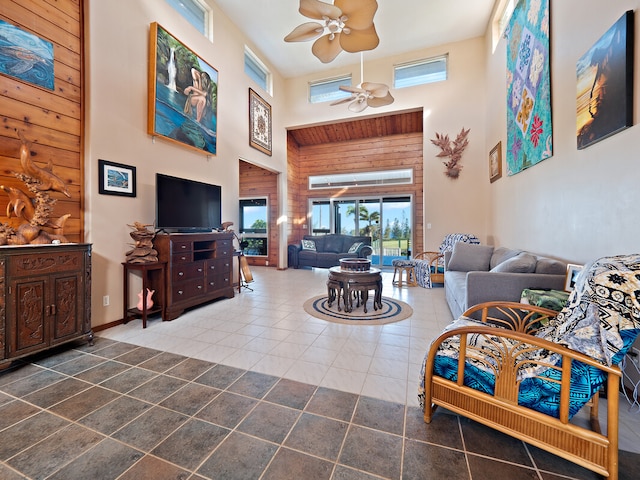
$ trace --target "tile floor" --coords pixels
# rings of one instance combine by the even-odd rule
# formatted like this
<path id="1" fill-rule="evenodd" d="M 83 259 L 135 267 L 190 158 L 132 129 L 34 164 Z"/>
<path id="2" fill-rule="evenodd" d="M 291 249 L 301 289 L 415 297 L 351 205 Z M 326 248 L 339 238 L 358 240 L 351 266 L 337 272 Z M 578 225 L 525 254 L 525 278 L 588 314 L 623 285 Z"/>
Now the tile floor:
<path id="1" fill-rule="evenodd" d="M 393 288 L 390 273 L 384 272 L 384 295 L 406 301 L 415 311 L 408 320 L 382 326 L 355 326 L 332 324 L 310 317 L 301 309 L 305 299 L 324 292 L 326 270 L 286 270 L 254 268 L 254 292 L 244 291 L 233 299 L 219 301 L 188 312 L 170 323 L 153 318 L 145 331 L 138 320 L 100 332 L 93 348 L 79 343 L 0 374 L 0 479 L 226 479 L 371 479 L 490 478 L 521 479 L 597 478 L 593 473 L 463 418 L 439 410 L 431 425 L 423 424 L 415 393 L 420 363 L 429 342 L 452 319 L 441 289 Z M 640 414 L 621 404 L 621 480 L 640 476 Z"/>

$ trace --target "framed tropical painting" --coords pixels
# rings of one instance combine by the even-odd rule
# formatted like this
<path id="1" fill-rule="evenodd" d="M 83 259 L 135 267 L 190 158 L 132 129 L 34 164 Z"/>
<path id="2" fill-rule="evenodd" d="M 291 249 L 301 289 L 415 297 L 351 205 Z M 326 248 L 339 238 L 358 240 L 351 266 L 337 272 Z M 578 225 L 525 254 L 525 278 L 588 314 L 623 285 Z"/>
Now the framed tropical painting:
<path id="1" fill-rule="evenodd" d="M 209 155 L 215 155 L 217 150 L 217 121 L 218 71 L 157 23 L 151 23 L 150 30 L 149 85 L 148 92 L 148 133 Z"/>

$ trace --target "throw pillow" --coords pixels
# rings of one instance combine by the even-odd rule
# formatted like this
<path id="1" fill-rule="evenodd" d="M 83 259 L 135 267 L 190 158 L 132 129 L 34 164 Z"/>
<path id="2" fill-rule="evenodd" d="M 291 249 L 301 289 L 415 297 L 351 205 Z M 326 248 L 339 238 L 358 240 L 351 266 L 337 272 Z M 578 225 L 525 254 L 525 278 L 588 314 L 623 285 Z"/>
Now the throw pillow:
<path id="1" fill-rule="evenodd" d="M 562 275 L 566 274 L 567 267 L 566 264 L 560 261 L 548 258 L 539 258 L 536 266 L 535 273 L 546 274 L 558 274 Z"/>
<path id="2" fill-rule="evenodd" d="M 531 273 L 535 271 L 537 260 L 535 256 L 527 253 L 521 253 L 513 257 L 512 257 L 495 266 L 494 268 L 489 271 L 493 272 L 514 273 Z"/>
<path id="3" fill-rule="evenodd" d="M 448 264 L 447 269 L 466 272 L 471 271 L 489 271 L 490 260 L 494 250 L 494 246 L 488 246 L 459 242 L 454 245 L 451 257 Z"/>
<path id="4" fill-rule="evenodd" d="M 301 239 L 301 244 L 302 250 L 307 250 L 316 251 L 316 246 L 315 241 L 311 240 L 303 239 L 302 241 Z"/>
<path id="5" fill-rule="evenodd" d="M 363 243 L 364 242 L 356 242 L 352 244 L 348 251 L 348 253 L 356 253 L 360 247 Z"/>
<path id="6" fill-rule="evenodd" d="M 501 263 L 517 255 L 523 251 L 511 249 L 504 247 L 499 247 L 494 250 L 491 258 L 490 265 L 490 269 L 494 268 Z"/>

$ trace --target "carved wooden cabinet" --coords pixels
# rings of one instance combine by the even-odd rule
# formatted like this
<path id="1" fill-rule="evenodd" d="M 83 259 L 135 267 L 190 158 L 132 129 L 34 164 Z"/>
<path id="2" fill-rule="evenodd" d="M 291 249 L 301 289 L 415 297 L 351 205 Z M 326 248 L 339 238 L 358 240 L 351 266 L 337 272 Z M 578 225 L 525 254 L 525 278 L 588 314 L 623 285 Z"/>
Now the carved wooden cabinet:
<path id="1" fill-rule="evenodd" d="M 91 246 L 87 244 L 4 246 L 0 248 L 0 366 L 20 357 L 41 351 L 86 336 L 88 340 L 92 340 L 90 308 L 91 274 Z"/>
<path id="2" fill-rule="evenodd" d="M 174 234 L 158 234 L 154 240 L 154 247 L 158 252 L 159 261 L 167 263 L 165 278 L 166 283 L 165 288 L 157 288 L 153 283 L 151 288 L 163 293 L 166 298 L 157 298 L 165 308 L 163 319 L 170 320 L 177 318 L 185 309 L 222 297 L 230 298 L 234 296 L 232 267 L 233 259 L 233 233 L 190 233 L 184 234 L 176 233 Z"/>

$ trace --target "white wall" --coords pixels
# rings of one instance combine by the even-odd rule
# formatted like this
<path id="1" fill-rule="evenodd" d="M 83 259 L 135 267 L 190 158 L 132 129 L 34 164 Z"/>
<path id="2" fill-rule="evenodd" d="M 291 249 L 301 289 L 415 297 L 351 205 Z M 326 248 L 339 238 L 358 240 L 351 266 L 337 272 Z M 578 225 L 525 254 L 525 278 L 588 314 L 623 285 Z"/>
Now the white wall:
<path id="1" fill-rule="evenodd" d="M 602 256 L 637 252 L 640 227 L 638 206 L 640 202 L 638 155 L 640 144 L 637 125 L 583 150 L 576 149 L 576 61 L 628 10 L 638 10 L 639 0 L 621 0 L 604 5 L 597 0 L 552 1 L 551 18 L 551 68 L 554 150 L 552 157 L 516 175 L 503 178 L 490 185 L 490 210 L 492 214 L 489 229 L 496 244 L 526 249 L 559 257 L 575 263 L 584 263 Z M 501 40 L 494 55 L 490 51 L 490 39 L 486 38 L 485 48 L 487 57 L 486 103 L 492 107 L 486 109 L 486 150 L 501 140 L 506 146 L 506 126 L 505 39 Z M 637 122 L 640 105 L 639 21 L 636 17 L 635 47 L 634 118 Z"/>
<path id="2" fill-rule="evenodd" d="M 157 0 L 125 0 L 85 1 L 88 7 L 87 95 L 85 157 L 86 207 L 86 240 L 93 244 L 92 324 L 96 326 L 122 319 L 122 264 L 132 242 L 127 225 L 137 221 L 152 224 L 155 217 L 155 173 L 159 172 L 222 185 L 223 199 L 223 221 L 238 221 L 238 159 L 244 159 L 278 172 L 286 172 L 286 135 L 283 126 L 283 110 L 278 93 L 283 91 L 281 77 L 274 75 L 274 97 L 259 89 L 243 72 L 243 59 L 245 42 L 237 29 L 214 6 L 214 42 L 210 42 L 200 34 L 165 2 Z M 149 45 L 149 24 L 156 21 L 219 71 L 218 130 L 217 156 L 211 157 L 159 139 L 154 140 L 147 133 L 147 72 Z M 248 146 L 248 90 L 250 86 L 273 106 L 273 156 L 268 156 Z M 98 158 L 134 166 L 137 170 L 137 198 L 98 195 Z M 103 307 L 103 295 L 110 296 L 110 306 Z M 259 47 L 249 44 L 253 51 L 260 55 Z"/>
<path id="3" fill-rule="evenodd" d="M 313 76 L 299 77 L 286 80 L 286 127 L 294 127 L 348 120 L 421 108 L 424 112 L 424 223 L 433 226 L 430 230 L 425 229 L 424 245 L 427 250 L 437 250 L 445 235 L 454 232 L 474 233 L 485 242 L 487 236 L 488 154 L 485 143 L 485 90 L 484 39 L 477 39 L 430 48 L 376 61 L 367 61 L 365 51 L 364 62 L 364 80 L 392 85 L 394 64 L 449 54 L 449 77 L 447 81 L 402 89 L 393 89 L 394 103 L 386 107 L 370 108 L 359 114 L 348 112 L 347 105 L 311 104 L 307 101 L 309 82 L 351 73 L 354 86 L 360 82 L 360 56 L 352 53 L 355 62 L 350 69 L 329 69 Z M 441 151 L 431 143 L 436 133 L 447 134 L 453 141 L 463 127 L 470 129 L 469 144 L 462 158 L 463 169 L 459 179 L 445 177 L 442 159 L 435 157 Z M 350 55 L 344 51 L 339 55 Z"/>

